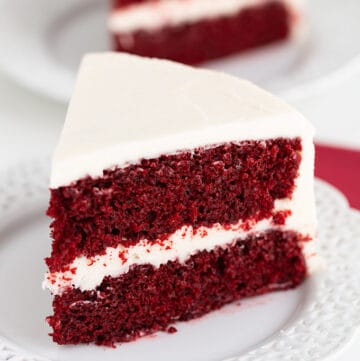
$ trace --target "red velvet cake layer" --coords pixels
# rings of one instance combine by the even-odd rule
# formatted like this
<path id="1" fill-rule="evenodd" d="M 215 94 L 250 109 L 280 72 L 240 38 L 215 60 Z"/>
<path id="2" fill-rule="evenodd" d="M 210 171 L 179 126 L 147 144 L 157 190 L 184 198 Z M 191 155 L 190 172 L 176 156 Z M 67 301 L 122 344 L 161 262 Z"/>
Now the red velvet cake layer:
<path id="1" fill-rule="evenodd" d="M 210 252 L 202 251 L 193 256 L 184 264 L 174 261 L 155 269 L 152 265 L 133 266 L 129 272 L 117 278 L 106 278 L 96 290 L 83 292 L 77 289 L 70 290 L 59 296 L 55 296 L 53 303 L 55 314 L 47 319 L 53 330 L 52 336 L 55 342 L 62 344 L 73 344 L 95 342 L 99 344 L 111 345 L 115 342 L 126 342 L 159 330 L 169 330 L 169 326 L 175 322 L 196 318 L 240 298 L 262 294 L 270 291 L 288 289 L 296 286 L 304 279 L 306 272 L 305 262 L 299 245 L 300 237 L 294 232 L 269 231 L 258 236 L 250 236 L 245 240 L 240 240 L 227 248 L 218 248 Z"/>
<path id="2" fill-rule="evenodd" d="M 152 31 L 140 30 L 130 33 L 121 33 L 113 34 L 113 49 L 143 56 L 162 58 L 173 60 L 188 64 L 194 64 L 203 62 L 207 60 L 214 59 L 287 38 L 291 30 L 292 15 L 287 7 L 281 2 L 275 0 L 266 4 L 243 9 L 231 16 L 206 19 L 192 23 L 188 23 L 175 26 L 168 26 Z"/>
<path id="3" fill-rule="evenodd" d="M 147 239 L 155 242 L 159 239 L 163 239 L 184 225 L 191 225 L 196 229 L 202 226 L 210 227 L 216 223 L 224 225 L 236 224 L 239 220 L 260 220 L 272 216 L 274 200 L 291 197 L 301 158 L 301 139 L 279 139 L 225 144 L 211 148 L 202 148 L 171 155 L 165 155 L 121 168 L 106 170 L 101 178 L 86 177 L 69 186 L 51 190 L 51 197 L 48 214 L 55 219 L 52 224 L 53 246 L 51 257 L 46 260 L 51 272 L 58 271 L 80 255 L 92 256 L 103 253 L 106 247 L 115 247 L 120 243 L 126 246 L 137 243 L 141 239 Z M 275 219 L 279 219 L 280 224 L 282 218 L 279 214 Z"/>

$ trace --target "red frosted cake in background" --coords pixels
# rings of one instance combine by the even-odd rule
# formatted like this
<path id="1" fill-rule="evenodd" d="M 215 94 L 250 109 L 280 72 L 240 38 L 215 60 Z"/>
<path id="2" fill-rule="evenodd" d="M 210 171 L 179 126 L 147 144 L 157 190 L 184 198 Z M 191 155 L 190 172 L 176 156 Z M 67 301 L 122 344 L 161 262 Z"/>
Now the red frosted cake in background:
<path id="1" fill-rule="evenodd" d="M 189 64 L 194 64 L 221 57 L 274 42 L 294 37 L 302 23 L 303 7 L 303 0 L 113 0 L 113 6 L 108 21 L 108 27 L 112 35 L 114 50 L 145 56 L 169 59 Z"/>
<path id="2" fill-rule="evenodd" d="M 51 256 L 45 260 L 49 268 L 43 285 L 54 294 L 54 314 L 48 318 L 54 341 L 60 344 L 95 343 L 109 345 L 132 340 L 159 330 L 173 332 L 173 323 L 198 317 L 240 298 L 297 287 L 309 272 L 315 223 L 313 184 L 313 127 L 300 114 L 283 102 L 248 82 L 226 75 L 205 70 L 199 70 L 172 62 L 116 53 L 88 54 L 83 61 L 62 134 L 53 159 L 51 179 L 51 198 L 48 213 L 53 219 L 51 226 L 53 239 Z"/>

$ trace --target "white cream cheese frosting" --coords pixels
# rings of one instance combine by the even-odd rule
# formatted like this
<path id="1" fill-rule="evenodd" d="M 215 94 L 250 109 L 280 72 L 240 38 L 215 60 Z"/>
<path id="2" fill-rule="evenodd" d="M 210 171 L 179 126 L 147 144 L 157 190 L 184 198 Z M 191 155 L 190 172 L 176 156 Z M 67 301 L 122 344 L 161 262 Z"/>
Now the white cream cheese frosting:
<path id="1" fill-rule="evenodd" d="M 84 58 L 59 144 L 54 154 L 50 188 L 65 186 L 87 175 L 95 177 L 101 176 L 104 169 L 138 162 L 142 158 L 149 158 L 202 146 L 208 147 L 212 145 L 226 142 L 248 140 L 263 140 L 281 137 L 288 138 L 300 137 L 302 144 L 302 159 L 292 198 L 275 201 L 274 211 L 287 210 L 292 211 L 284 226 L 275 226 L 270 218 L 251 225 L 249 229 L 243 227 L 242 221 L 230 228 L 217 225 L 209 228 L 203 227 L 195 233 L 190 226 L 179 229 L 161 244 L 152 244 L 145 239 L 134 246 L 124 249 L 121 245 L 116 248 L 107 248 L 105 254 L 91 258 L 77 257 L 68 267 L 69 271 L 47 274 L 43 285 L 56 295 L 68 287 L 76 287 L 82 290 L 90 290 L 96 288 L 106 276 L 116 277 L 128 271 L 132 265 L 148 263 L 156 267 L 169 261 L 178 259 L 182 263 L 197 251 L 229 246 L 236 239 L 244 239 L 251 234 L 257 234 L 268 229 L 292 230 L 310 238 L 314 237 L 316 220 L 313 187 L 314 150 L 313 141 L 314 128 L 306 119 L 284 102 L 248 82 L 224 74 L 201 70 L 163 60 L 148 59 L 135 56 L 115 53 L 89 54 Z M 308 260 L 312 258 L 312 241 L 304 243 L 304 255 Z"/>
<path id="2" fill-rule="evenodd" d="M 151 158 L 184 150 L 226 142 L 248 140 L 262 140 L 280 137 L 290 138 L 300 137 L 307 146 L 312 142 L 314 130 L 311 124 L 299 113 L 284 102 L 247 81 L 224 74 L 202 69 L 197 69 L 165 60 L 152 59 L 118 53 L 99 53 L 86 55 L 82 62 L 74 92 L 69 107 L 63 130 L 53 158 L 50 187 L 55 188 L 68 185 L 72 182 L 87 175 L 95 177 L 101 176 L 104 169 L 138 162 L 141 158 Z"/>
<path id="3" fill-rule="evenodd" d="M 156 0 L 139 3 L 116 9 L 110 15 L 108 21 L 108 27 L 111 32 L 118 33 L 129 33 L 140 30 L 152 31 L 167 26 L 175 26 L 192 23 L 206 19 L 229 16 L 235 14 L 245 8 L 267 4 L 275 0 L 223 0 L 219 1 L 209 0 Z M 291 12 L 298 14 L 302 14 L 303 0 L 276 0 L 287 6 Z"/>

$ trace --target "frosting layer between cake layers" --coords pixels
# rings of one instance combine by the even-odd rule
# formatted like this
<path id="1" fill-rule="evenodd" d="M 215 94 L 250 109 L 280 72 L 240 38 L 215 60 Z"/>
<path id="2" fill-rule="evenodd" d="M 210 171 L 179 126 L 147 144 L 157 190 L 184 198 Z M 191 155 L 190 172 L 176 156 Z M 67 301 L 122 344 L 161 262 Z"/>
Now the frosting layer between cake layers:
<path id="1" fill-rule="evenodd" d="M 240 240 L 245 239 L 251 235 L 259 235 L 269 230 L 277 230 L 286 231 L 287 227 L 276 226 L 270 218 L 257 223 L 249 230 L 245 230 L 249 225 L 245 221 L 225 228 L 218 224 L 212 227 L 202 227 L 194 231 L 191 226 L 184 226 L 166 239 L 155 243 L 142 240 L 136 245 L 128 247 L 120 245 L 115 248 L 110 247 L 106 248 L 105 254 L 88 258 L 84 256 L 78 257 L 68 266 L 66 271 L 61 272 L 47 273 L 43 284 L 43 288 L 47 288 L 54 294 L 60 294 L 70 288 L 77 288 L 83 291 L 96 289 L 106 276 L 117 277 L 128 272 L 131 266 L 149 264 L 155 267 L 165 264 L 170 261 L 177 261 L 184 264 L 191 256 L 203 251 L 211 251 L 218 247 L 227 247 Z M 313 236 L 308 233 L 300 246 L 303 247 L 303 254 L 311 268 L 314 252 L 312 242 L 308 239 Z"/>
<path id="2" fill-rule="evenodd" d="M 108 21 L 109 30 L 115 33 L 128 33 L 140 30 L 152 31 L 167 26 L 177 26 L 183 24 L 193 23 L 202 20 L 230 16 L 244 9 L 267 4 L 275 1 L 274 0 L 223 0 L 219 1 L 209 0 L 159 0 L 144 2 L 119 8 L 113 11 Z M 289 8 L 290 12 L 295 14 L 302 13 L 303 0 L 275 0 L 277 2 L 285 4 Z"/>

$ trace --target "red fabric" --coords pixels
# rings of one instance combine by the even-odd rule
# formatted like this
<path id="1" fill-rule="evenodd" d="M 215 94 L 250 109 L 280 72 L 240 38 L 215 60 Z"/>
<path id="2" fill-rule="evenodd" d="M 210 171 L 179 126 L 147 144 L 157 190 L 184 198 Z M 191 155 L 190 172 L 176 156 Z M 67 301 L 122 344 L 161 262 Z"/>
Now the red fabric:
<path id="1" fill-rule="evenodd" d="M 353 150 L 324 145 L 317 145 L 316 148 L 315 175 L 320 178 L 330 183 L 344 193 L 348 199 L 352 208 L 360 209 L 360 151 Z"/>

